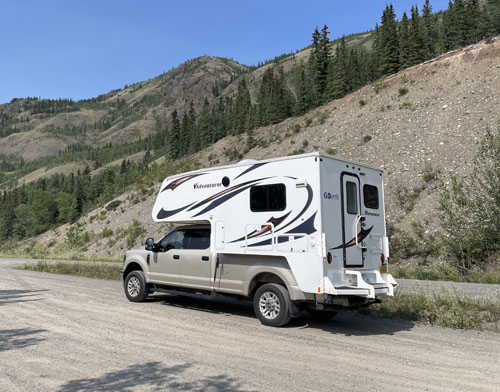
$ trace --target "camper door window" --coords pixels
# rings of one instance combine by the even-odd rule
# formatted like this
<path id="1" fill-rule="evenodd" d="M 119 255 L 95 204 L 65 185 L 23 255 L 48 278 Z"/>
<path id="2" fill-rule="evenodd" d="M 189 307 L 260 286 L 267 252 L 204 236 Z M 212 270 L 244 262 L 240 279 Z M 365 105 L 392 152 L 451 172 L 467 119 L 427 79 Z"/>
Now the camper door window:
<path id="1" fill-rule="evenodd" d="M 346 184 L 347 207 L 347 212 L 350 214 L 357 214 L 358 210 L 357 209 L 358 204 L 357 197 L 357 187 L 356 183 L 348 181 Z"/>
<path id="2" fill-rule="evenodd" d="M 250 209 L 254 212 L 277 211 L 283 211 L 286 207 L 286 186 L 283 184 L 269 184 L 271 185 L 255 186 L 250 189 Z"/>

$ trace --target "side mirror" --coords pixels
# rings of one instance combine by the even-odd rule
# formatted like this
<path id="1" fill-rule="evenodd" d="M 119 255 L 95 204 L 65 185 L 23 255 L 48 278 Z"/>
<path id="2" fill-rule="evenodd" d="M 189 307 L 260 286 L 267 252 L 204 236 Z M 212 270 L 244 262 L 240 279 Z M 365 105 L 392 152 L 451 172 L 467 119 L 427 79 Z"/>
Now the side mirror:
<path id="1" fill-rule="evenodd" d="M 147 238 L 146 242 L 145 243 L 145 249 L 149 251 L 152 251 L 153 249 L 154 243 L 154 239 L 152 238 Z"/>

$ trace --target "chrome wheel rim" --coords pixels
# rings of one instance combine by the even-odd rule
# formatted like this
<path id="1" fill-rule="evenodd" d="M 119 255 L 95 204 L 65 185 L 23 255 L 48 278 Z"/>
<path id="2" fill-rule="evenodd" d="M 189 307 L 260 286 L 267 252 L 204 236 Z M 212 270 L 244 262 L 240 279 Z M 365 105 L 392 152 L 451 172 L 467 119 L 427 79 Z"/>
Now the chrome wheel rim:
<path id="1" fill-rule="evenodd" d="M 267 319 L 271 320 L 276 318 L 280 311 L 280 304 L 279 299 L 274 293 L 270 292 L 266 292 L 261 295 L 259 302 L 259 306 L 261 314 Z"/>
<path id="2" fill-rule="evenodd" d="M 134 276 L 130 278 L 127 284 L 127 290 L 130 296 L 133 297 L 137 296 L 139 294 L 140 288 L 140 282 L 138 278 Z"/>

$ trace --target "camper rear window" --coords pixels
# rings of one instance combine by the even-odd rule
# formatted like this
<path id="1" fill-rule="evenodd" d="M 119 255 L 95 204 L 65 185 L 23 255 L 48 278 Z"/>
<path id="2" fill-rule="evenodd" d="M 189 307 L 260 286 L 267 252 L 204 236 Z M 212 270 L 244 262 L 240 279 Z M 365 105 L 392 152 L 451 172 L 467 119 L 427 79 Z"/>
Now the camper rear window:
<path id="1" fill-rule="evenodd" d="M 253 212 L 276 211 L 283 211 L 286 207 L 286 188 L 284 184 L 269 184 L 271 185 L 255 186 L 250 189 L 250 208 Z"/>
<path id="2" fill-rule="evenodd" d="M 378 189 L 376 186 L 368 185 L 364 185 L 363 188 L 363 192 L 364 204 L 366 208 L 374 209 L 378 209 L 379 208 L 379 204 Z"/>

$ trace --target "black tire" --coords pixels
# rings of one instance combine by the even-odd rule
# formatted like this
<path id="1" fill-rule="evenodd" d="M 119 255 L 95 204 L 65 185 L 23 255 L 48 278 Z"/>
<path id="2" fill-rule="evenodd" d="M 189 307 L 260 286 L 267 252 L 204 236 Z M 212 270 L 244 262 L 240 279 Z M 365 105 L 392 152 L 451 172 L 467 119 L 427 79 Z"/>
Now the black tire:
<path id="1" fill-rule="evenodd" d="M 148 289 L 143 272 L 139 270 L 136 270 L 129 273 L 126 277 L 124 283 L 124 287 L 125 293 L 130 302 L 142 302 L 147 298 L 148 294 Z"/>
<path id="2" fill-rule="evenodd" d="M 322 320 L 324 321 L 329 320 L 334 317 L 337 313 L 336 311 L 330 310 L 321 310 L 309 308 L 307 308 L 307 311 L 312 318 L 316 320 Z"/>
<path id="3" fill-rule="evenodd" d="M 278 284 L 272 283 L 268 283 L 259 287 L 255 293 L 253 301 L 254 311 L 261 323 L 267 326 L 277 327 L 286 325 L 291 320 L 291 302 L 289 294 L 286 288 Z"/>

